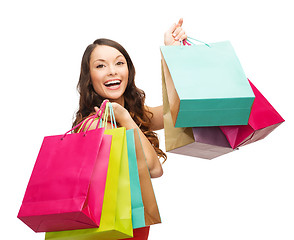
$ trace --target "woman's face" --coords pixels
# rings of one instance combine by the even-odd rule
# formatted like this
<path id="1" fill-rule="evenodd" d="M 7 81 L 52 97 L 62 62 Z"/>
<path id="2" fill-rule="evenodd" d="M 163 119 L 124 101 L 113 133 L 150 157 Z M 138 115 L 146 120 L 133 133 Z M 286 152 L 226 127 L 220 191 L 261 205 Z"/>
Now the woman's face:
<path id="1" fill-rule="evenodd" d="M 120 103 L 123 107 L 124 103 L 123 95 L 127 86 L 129 73 L 128 70 L 127 62 L 125 58 L 120 51 L 115 48 L 109 46 L 103 45 L 98 45 L 92 52 L 90 59 L 90 74 L 92 82 L 93 87 L 96 93 L 104 98 Z"/>

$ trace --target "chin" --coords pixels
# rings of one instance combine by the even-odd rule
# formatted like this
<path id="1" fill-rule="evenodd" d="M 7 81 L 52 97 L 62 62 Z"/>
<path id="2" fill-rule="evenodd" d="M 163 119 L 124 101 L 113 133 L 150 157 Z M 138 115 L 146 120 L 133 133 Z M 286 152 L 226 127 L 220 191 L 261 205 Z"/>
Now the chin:
<path id="1" fill-rule="evenodd" d="M 109 95 L 105 95 L 104 98 L 109 100 L 113 102 L 117 102 L 119 103 L 121 102 L 123 98 L 123 94 L 107 94 Z"/>
<path id="2" fill-rule="evenodd" d="M 118 95 L 108 95 L 104 98 L 111 100 L 117 101 L 117 100 L 121 99 L 122 95 L 122 94 Z"/>
<path id="3" fill-rule="evenodd" d="M 123 97 L 124 91 L 119 91 L 115 92 L 106 92 L 105 97 L 106 98 L 114 100 L 118 100 Z"/>

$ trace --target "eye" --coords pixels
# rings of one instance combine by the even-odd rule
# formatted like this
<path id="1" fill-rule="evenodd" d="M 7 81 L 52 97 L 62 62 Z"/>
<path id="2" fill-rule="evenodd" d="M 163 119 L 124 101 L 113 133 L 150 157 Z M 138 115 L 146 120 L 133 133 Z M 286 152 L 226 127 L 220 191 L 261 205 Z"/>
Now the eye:
<path id="1" fill-rule="evenodd" d="M 101 64 L 100 64 L 95 67 L 97 68 L 102 68 L 106 66 L 102 64 Z"/>
<path id="2" fill-rule="evenodd" d="M 123 65 L 125 63 L 123 61 L 119 61 L 118 63 L 117 61 L 117 65 Z"/>

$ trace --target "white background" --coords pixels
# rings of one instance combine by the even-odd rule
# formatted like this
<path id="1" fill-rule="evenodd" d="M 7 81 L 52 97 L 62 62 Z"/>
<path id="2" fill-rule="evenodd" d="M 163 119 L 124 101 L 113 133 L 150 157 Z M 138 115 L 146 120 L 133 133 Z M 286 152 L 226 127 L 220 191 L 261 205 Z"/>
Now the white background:
<path id="1" fill-rule="evenodd" d="M 244 147 L 235 152 L 210 161 L 178 155 L 168 154 L 168 161 L 163 165 L 164 174 L 161 178 L 153 180 L 154 187 L 163 223 L 151 227 L 149 240 L 170 239 L 229 240 L 254 239 L 294 239 L 293 154 L 293 57 L 294 53 L 293 42 L 293 6 L 290 0 L 268 1 L 253 0 L 160 1 L 56 1 L 9 0 L 0 2 L 0 36 L 1 122 L 0 215 L 1 239 L 20 239 L 25 240 L 44 239 L 43 233 L 37 234 L 16 218 L 34 163 L 44 136 L 64 133 L 70 129 L 74 112 L 78 106 L 78 97 L 76 87 L 79 75 L 81 58 L 86 46 L 97 38 L 104 37 L 118 41 L 127 49 L 136 67 L 136 82 L 147 94 L 146 103 L 150 106 L 161 105 L 161 79 L 159 46 L 163 44 L 163 33 L 181 17 L 184 18 L 184 28 L 189 35 L 207 42 L 230 40 L 234 47 L 247 75 L 285 119 L 284 123 L 264 140 Z M 164 132 L 159 130 L 161 146 L 164 150 Z"/>

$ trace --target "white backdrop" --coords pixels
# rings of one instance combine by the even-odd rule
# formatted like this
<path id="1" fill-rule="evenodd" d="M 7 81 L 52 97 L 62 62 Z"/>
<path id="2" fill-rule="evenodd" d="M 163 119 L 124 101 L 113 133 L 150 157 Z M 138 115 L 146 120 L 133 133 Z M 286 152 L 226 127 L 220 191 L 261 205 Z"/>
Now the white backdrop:
<path id="1" fill-rule="evenodd" d="M 1 86 L 1 166 L 0 170 L 1 198 L 1 239 L 39 240 L 44 238 L 43 233 L 37 234 L 16 218 L 34 163 L 44 136 L 64 133 L 70 129 L 74 112 L 78 106 L 78 96 L 76 90 L 80 67 L 81 58 L 86 46 L 97 38 L 104 37 L 118 41 L 126 48 L 133 60 L 137 71 L 136 84 L 146 92 L 148 106 L 161 105 L 161 79 L 159 46 L 163 44 L 163 33 L 181 17 L 184 18 L 184 28 L 189 35 L 207 42 L 230 40 L 234 47 L 247 75 L 285 119 L 284 123 L 264 140 L 244 147 L 235 152 L 210 161 L 178 155 L 168 154 L 168 161 L 163 165 L 164 174 L 161 178 L 153 180 L 154 187 L 163 223 L 151 227 L 149 240 L 170 239 L 232 240 L 251 239 L 293 239 L 294 209 L 293 185 L 294 181 L 292 148 L 293 120 L 293 49 L 293 6 L 290 0 L 270 1 L 253 0 L 159 1 L 52 1 L 13 0 L 0 2 L 1 42 L 0 46 Z M 164 132 L 159 130 L 161 146 L 164 150 Z"/>

